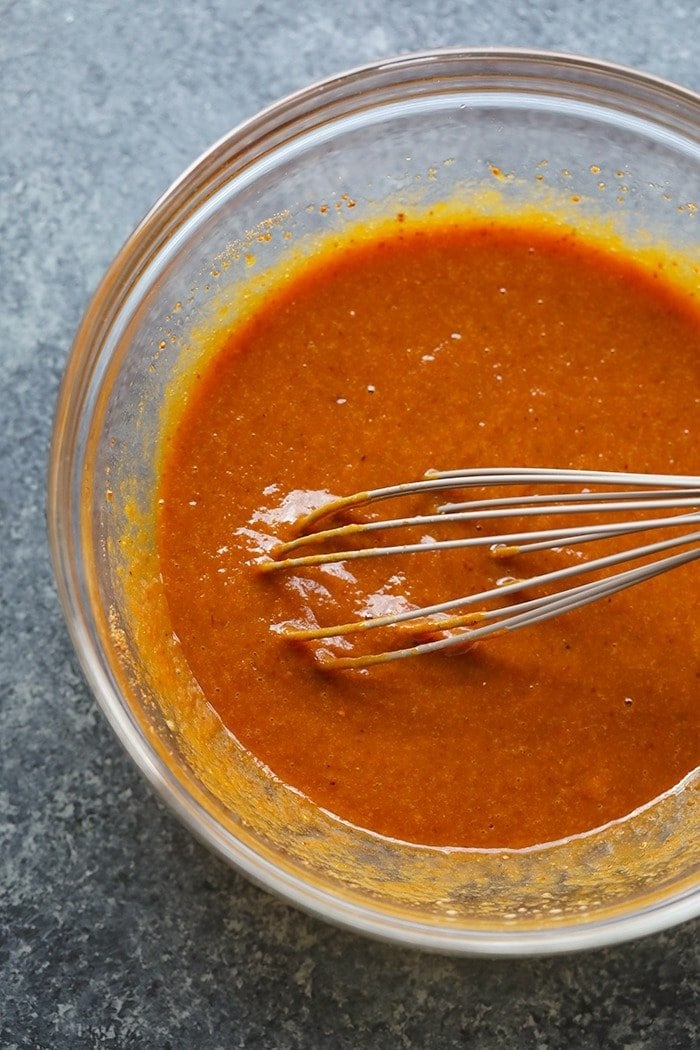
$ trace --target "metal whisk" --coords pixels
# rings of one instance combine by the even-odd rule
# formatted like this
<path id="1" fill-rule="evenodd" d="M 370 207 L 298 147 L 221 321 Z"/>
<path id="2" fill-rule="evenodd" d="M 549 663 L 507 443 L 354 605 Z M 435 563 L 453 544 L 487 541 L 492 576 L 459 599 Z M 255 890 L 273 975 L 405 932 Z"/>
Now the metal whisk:
<path id="1" fill-rule="evenodd" d="M 362 667 L 468 645 L 479 640 L 552 618 L 630 587 L 700 557 L 700 532 L 691 528 L 700 525 L 700 477 L 556 469 L 488 468 L 427 472 L 422 480 L 365 491 L 328 502 L 297 521 L 294 538 L 277 546 L 260 566 L 265 571 L 280 571 L 374 557 L 487 546 L 495 557 L 576 546 L 600 539 L 617 539 L 637 533 L 673 528 L 675 535 L 665 538 L 493 588 L 424 607 L 325 627 L 300 628 L 285 626 L 282 632 L 291 639 L 312 640 L 345 636 L 380 628 L 411 628 L 411 644 L 359 656 L 322 655 L 323 665 L 336 668 Z M 434 513 L 325 527 L 325 522 L 334 516 L 382 501 L 443 490 L 478 489 L 506 490 L 516 487 L 539 490 L 553 487 L 572 490 L 526 495 L 499 494 L 440 505 Z M 454 523 L 478 523 L 511 518 L 535 519 L 534 527 L 496 534 L 468 535 L 454 539 L 425 539 L 420 542 L 334 549 L 352 540 L 363 540 L 373 532 Z M 537 529 L 536 518 L 543 516 L 621 513 L 622 517 L 604 523 Z M 548 590 L 543 596 L 491 609 L 480 607 L 531 588 Z M 583 575 L 596 577 L 570 587 L 561 585 Z M 676 548 L 686 548 L 676 554 L 667 553 Z M 635 562 L 642 563 L 626 569 L 625 564 Z"/>

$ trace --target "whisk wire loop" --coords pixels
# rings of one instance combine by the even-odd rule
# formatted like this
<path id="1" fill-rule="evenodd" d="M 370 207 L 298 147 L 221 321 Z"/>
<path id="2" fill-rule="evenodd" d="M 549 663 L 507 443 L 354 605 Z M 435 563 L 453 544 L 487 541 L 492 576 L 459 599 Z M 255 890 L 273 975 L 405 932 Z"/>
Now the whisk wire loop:
<path id="1" fill-rule="evenodd" d="M 261 567 L 265 571 L 299 569 L 362 558 L 488 546 L 495 556 L 506 556 L 623 537 L 656 530 L 700 525 L 700 477 L 574 470 L 515 468 L 490 468 L 461 471 L 430 471 L 419 481 L 369 490 L 328 502 L 297 521 L 294 538 L 277 546 Z M 361 668 L 404 658 L 466 646 L 480 640 L 547 620 L 615 593 L 700 558 L 700 531 L 688 531 L 660 540 L 434 604 L 330 626 L 297 627 L 281 624 L 277 629 L 290 638 L 307 641 L 346 636 L 379 628 L 408 628 L 416 638 L 432 636 L 429 640 L 357 656 L 322 655 L 323 665 L 335 668 Z M 385 530 L 439 525 L 448 522 L 470 524 L 512 518 L 618 512 L 656 512 L 666 510 L 677 513 L 547 529 L 525 529 L 493 535 L 470 535 L 448 540 L 424 539 L 420 542 L 303 553 L 310 545 L 336 544 Z M 499 496 L 442 504 L 435 513 L 317 528 L 319 523 L 335 514 L 390 499 L 436 491 L 518 485 L 529 489 L 542 486 L 582 486 L 575 492 Z M 491 609 L 472 608 L 534 588 L 546 590 L 544 595 Z M 604 576 L 562 590 L 554 589 L 571 578 L 603 572 Z M 607 574 L 608 570 L 644 559 L 641 565 Z M 592 492 L 590 486 L 618 486 L 614 491 Z M 661 554 L 680 547 L 691 548 L 660 558 Z"/>

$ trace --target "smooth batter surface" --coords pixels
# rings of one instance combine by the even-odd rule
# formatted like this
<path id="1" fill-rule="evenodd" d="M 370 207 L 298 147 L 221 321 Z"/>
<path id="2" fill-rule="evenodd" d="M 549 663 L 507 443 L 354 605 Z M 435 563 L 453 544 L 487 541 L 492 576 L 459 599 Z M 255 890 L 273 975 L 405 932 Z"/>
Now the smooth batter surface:
<path id="1" fill-rule="evenodd" d="M 700 574 L 693 565 L 552 623 L 479 645 L 465 655 L 403 661 L 367 672 L 322 670 L 308 647 L 290 643 L 270 629 L 278 623 L 335 623 L 409 603 L 422 604 L 482 589 L 505 575 L 527 575 L 582 556 L 570 550 L 508 565 L 472 550 L 262 576 L 251 564 L 301 509 L 331 495 L 419 477 L 426 469 L 517 464 L 699 474 L 700 312 L 690 296 L 673 290 L 660 269 L 647 269 L 571 234 L 500 224 L 423 226 L 405 220 L 375 238 L 360 238 L 340 253 L 330 250 L 304 265 L 237 330 L 221 333 L 220 349 L 192 381 L 186 406 L 165 453 L 159 525 L 161 569 L 175 631 L 203 692 L 232 733 L 280 778 L 338 816 L 381 833 L 419 843 L 515 848 L 579 833 L 629 813 L 679 782 L 699 761 Z"/>

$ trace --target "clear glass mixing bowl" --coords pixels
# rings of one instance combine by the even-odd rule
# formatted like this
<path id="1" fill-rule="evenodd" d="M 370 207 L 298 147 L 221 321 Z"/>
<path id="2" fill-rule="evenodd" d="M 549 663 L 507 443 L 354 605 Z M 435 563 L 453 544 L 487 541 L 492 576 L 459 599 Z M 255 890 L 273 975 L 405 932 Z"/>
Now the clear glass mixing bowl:
<path id="1" fill-rule="evenodd" d="M 272 779 L 212 721 L 195 743 L 153 665 L 155 638 L 143 627 L 143 608 L 163 606 L 152 576 L 144 573 L 138 615 L 134 606 L 133 550 L 154 559 L 152 524 L 161 409 L 170 385 L 191 360 L 191 333 L 244 286 L 252 268 L 264 272 L 294 246 L 362 218 L 496 187 L 498 209 L 567 199 L 579 216 L 603 214 L 627 241 L 663 244 L 697 266 L 696 204 L 700 199 L 700 97 L 630 70 L 572 57 L 519 51 L 483 50 L 421 54 L 387 61 L 324 81 L 277 103 L 226 135 L 166 192 L 120 251 L 96 293 L 77 334 L 60 392 L 51 451 L 48 500 L 50 538 L 57 582 L 67 622 L 87 679 L 120 740 L 162 797 L 201 840 L 255 881 L 319 916 L 358 931 L 420 947 L 456 953 L 529 954 L 574 950 L 635 937 L 679 922 L 699 913 L 697 777 L 630 819 L 576 839 L 532 850 L 479 851 L 427 849 L 387 840 L 341 823 Z M 201 700 L 185 666 L 173 667 L 195 710 Z"/>

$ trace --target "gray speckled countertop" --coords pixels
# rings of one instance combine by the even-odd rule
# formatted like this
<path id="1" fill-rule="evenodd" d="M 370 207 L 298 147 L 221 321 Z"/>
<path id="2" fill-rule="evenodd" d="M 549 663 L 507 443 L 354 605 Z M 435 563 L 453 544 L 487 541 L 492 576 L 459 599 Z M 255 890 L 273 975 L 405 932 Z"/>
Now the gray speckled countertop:
<path id="1" fill-rule="evenodd" d="M 161 0 L 0 0 L 0 590 L 0 1047 L 41 1047 L 388 1047 L 689 1048 L 698 1045 L 698 925 L 690 924 L 639 942 L 568 958 L 513 961 L 451 960 L 383 946 L 328 927 L 261 892 L 206 851 L 167 813 L 123 754 L 83 682 L 58 609 L 44 535 L 45 462 L 57 385 L 80 314 L 107 264 L 140 216 L 185 165 L 232 125 L 288 91 L 351 65 L 404 51 L 454 44 L 531 46 L 585 53 L 632 65 L 700 89 L 696 0 L 638 0 L 623 6 L 603 0 L 477 0 L 355 0 L 351 5 L 325 0 L 202 0 L 200 4 Z"/>

